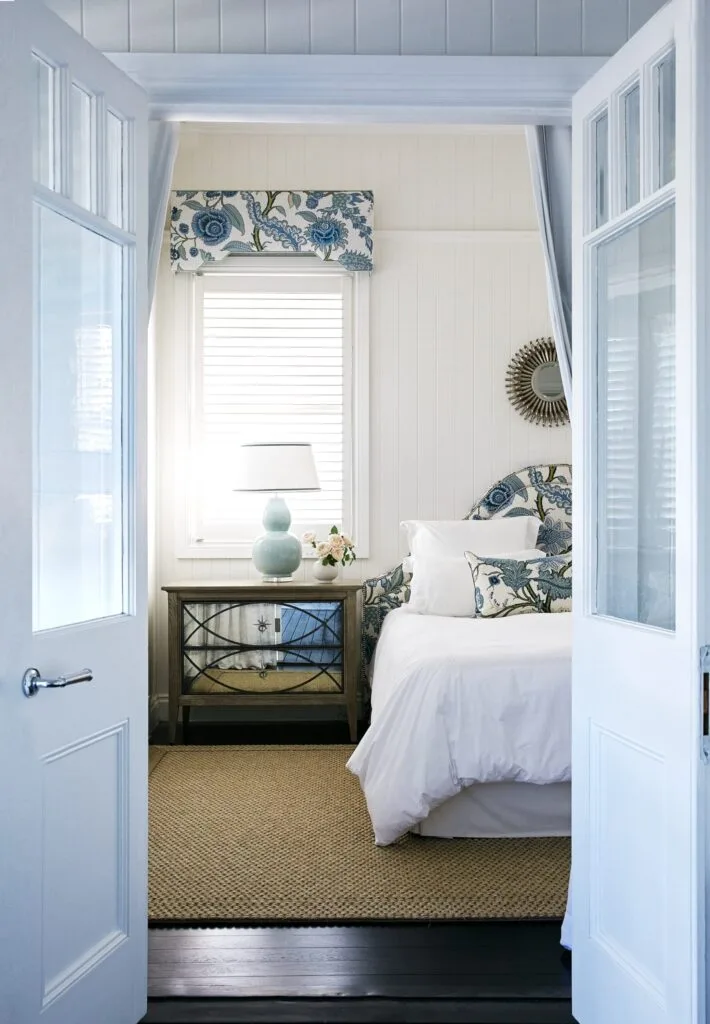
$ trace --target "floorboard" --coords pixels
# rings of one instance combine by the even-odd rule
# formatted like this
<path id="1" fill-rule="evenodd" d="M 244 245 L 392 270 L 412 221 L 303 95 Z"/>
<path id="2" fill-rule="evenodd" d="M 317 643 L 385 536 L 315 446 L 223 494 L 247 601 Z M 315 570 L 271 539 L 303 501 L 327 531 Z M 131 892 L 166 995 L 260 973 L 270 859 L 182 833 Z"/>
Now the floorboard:
<path id="1" fill-rule="evenodd" d="M 149 939 L 149 1011 L 144 1024 L 214 1021 L 451 1021 L 572 1024 L 569 974 L 560 962 L 559 925 L 536 922 L 477 923 L 287 928 L 151 929 Z"/>

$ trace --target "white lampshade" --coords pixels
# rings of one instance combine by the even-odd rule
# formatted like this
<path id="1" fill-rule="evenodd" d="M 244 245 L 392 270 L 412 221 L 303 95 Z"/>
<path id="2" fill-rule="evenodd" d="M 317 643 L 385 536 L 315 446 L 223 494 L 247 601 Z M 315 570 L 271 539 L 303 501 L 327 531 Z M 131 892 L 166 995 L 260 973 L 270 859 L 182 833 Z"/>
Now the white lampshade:
<path id="1" fill-rule="evenodd" d="M 274 492 L 321 490 L 311 444 L 307 443 L 264 443 L 241 445 L 241 461 L 239 473 L 239 485 L 235 490 Z"/>

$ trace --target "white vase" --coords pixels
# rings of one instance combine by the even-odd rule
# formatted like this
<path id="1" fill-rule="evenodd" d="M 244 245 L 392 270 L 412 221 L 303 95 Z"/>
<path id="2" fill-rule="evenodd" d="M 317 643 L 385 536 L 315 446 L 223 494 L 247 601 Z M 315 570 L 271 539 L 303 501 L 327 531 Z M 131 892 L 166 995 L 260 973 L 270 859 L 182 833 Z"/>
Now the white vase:
<path id="1" fill-rule="evenodd" d="M 323 564 L 320 560 L 316 560 L 313 567 L 313 576 L 315 580 L 321 583 L 332 583 L 337 577 L 338 573 L 338 569 L 337 565 Z"/>

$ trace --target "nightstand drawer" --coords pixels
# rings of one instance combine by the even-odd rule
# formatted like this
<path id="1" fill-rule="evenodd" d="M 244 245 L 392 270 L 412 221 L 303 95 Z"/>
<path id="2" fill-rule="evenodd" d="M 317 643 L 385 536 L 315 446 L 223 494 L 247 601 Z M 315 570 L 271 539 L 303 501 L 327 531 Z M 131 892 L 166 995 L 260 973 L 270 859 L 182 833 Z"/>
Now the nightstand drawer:
<path id="1" fill-rule="evenodd" d="M 183 693 L 209 693 L 230 692 L 246 694 L 289 693 L 342 693 L 344 688 L 343 669 L 343 601 L 254 602 L 250 601 L 182 602 L 183 659 Z"/>

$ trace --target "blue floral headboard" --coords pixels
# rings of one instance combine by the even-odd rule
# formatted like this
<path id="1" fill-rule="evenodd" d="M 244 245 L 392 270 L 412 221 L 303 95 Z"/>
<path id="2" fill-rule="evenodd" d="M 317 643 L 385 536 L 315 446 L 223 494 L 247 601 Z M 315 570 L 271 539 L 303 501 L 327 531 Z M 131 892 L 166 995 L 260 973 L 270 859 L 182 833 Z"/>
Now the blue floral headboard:
<path id="1" fill-rule="evenodd" d="M 560 554 L 571 550 L 572 470 L 570 464 L 530 466 L 511 474 L 494 484 L 464 519 L 486 519 L 505 516 L 534 516 L 541 521 L 537 545 L 546 554 Z M 400 565 L 381 576 L 363 582 L 362 649 L 362 663 L 367 694 L 370 666 L 383 621 L 388 612 L 409 600 L 411 575 Z"/>

